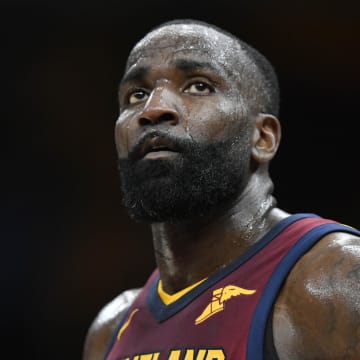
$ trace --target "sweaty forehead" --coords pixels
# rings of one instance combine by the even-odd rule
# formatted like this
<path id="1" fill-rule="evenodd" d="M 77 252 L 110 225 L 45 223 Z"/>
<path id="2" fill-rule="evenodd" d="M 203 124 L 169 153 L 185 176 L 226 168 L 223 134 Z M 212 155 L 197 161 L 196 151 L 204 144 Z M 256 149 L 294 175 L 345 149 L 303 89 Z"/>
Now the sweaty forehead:
<path id="1" fill-rule="evenodd" d="M 151 32 L 136 44 L 129 57 L 127 65 L 127 69 L 142 59 L 146 58 L 150 58 L 160 54 L 171 57 L 181 53 L 190 53 L 194 56 L 216 60 L 217 64 L 221 65 L 225 68 L 233 67 L 239 64 L 239 60 L 243 63 L 247 61 L 247 57 L 237 42 L 228 36 L 211 28 L 196 24 L 175 24 L 162 27 Z"/>

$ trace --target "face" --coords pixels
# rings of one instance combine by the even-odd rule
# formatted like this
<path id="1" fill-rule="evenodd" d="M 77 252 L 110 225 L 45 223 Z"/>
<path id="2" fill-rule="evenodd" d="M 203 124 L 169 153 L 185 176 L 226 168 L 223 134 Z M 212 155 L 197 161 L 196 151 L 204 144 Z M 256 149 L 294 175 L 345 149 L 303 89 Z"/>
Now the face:
<path id="1" fill-rule="evenodd" d="M 238 61 L 246 63 L 246 58 L 234 41 L 214 30 L 197 25 L 171 25 L 149 34 L 132 51 L 125 74 L 119 88 L 120 115 L 116 123 L 115 138 L 119 160 L 124 202 L 133 218 L 148 221 L 178 221 L 200 216 L 236 198 L 246 184 L 250 162 L 250 150 L 251 114 L 242 91 L 242 71 Z"/>

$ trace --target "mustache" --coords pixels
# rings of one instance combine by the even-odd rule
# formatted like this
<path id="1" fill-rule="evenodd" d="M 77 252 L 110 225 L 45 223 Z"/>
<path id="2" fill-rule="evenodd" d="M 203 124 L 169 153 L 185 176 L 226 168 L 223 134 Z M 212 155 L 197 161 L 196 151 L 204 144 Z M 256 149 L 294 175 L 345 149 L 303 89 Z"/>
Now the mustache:
<path id="1" fill-rule="evenodd" d="M 171 143 L 171 147 L 174 151 L 184 153 L 192 150 L 195 144 L 193 140 L 180 138 L 176 136 L 172 135 L 167 132 L 159 130 L 153 130 L 143 134 L 129 152 L 128 155 L 128 159 L 132 162 L 136 161 L 142 158 L 144 154 L 143 153 L 144 148 L 147 142 L 156 137 L 160 140 L 162 140 L 166 143 Z"/>

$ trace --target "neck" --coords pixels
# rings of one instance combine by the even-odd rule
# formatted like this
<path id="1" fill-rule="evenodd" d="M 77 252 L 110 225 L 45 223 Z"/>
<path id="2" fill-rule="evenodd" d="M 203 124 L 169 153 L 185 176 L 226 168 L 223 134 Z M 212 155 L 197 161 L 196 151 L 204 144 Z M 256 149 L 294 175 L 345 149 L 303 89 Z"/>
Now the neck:
<path id="1" fill-rule="evenodd" d="M 227 265 L 242 254 L 258 240 L 278 221 L 278 216 L 272 216 L 275 205 L 275 200 L 271 195 L 273 186 L 271 180 L 263 181 L 256 177 L 236 201 L 218 213 L 214 213 L 205 218 L 197 219 L 180 223 L 154 223 L 152 227 L 155 255 L 164 290 L 170 294 L 180 290 L 212 274 Z"/>

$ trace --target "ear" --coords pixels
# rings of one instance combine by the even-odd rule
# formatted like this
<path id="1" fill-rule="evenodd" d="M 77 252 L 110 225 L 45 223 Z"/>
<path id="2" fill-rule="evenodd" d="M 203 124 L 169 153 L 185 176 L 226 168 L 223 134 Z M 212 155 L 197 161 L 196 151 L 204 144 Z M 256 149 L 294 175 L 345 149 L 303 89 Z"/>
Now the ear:
<path id="1" fill-rule="evenodd" d="M 274 115 L 259 113 L 261 114 L 256 115 L 253 135 L 252 148 L 252 158 L 259 163 L 269 162 L 275 155 L 279 145 L 281 137 L 281 126 L 279 121 Z"/>

